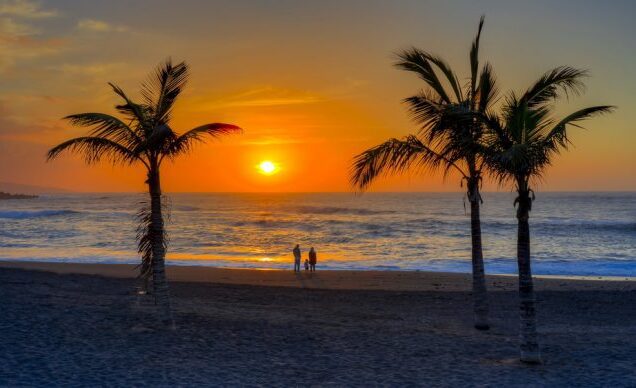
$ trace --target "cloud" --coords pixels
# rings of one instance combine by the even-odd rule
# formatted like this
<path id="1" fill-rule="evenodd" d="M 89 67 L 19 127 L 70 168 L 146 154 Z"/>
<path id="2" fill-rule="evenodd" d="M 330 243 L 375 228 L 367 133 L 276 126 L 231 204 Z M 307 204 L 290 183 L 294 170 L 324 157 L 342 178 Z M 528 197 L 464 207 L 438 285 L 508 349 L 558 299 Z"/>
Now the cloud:
<path id="1" fill-rule="evenodd" d="M 0 18 L 0 40 L 4 41 L 9 40 L 15 40 L 16 38 L 35 35 L 39 31 L 32 26 L 24 23 L 17 22 L 10 18 Z"/>
<path id="2" fill-rule="evenodd" d="M 63 40 L 57 39 L 41 39 L 36 36 L 38 33 L 37 29 L 27 24 L 19 23 L 7 18 L 0 18 L 0 71 L 5 70 L 14 65 L 21 60 L 32 59 L 47 55 L 58 53 L 64 44 Z"/>
<path id="3" fill-rule="evenodd" d="M 93 77 L 97 75 L 101 75 L 113 73 L 126 67 L 125 63 L 106 63 L 74 64 L 70 64 L 66 63 L 58 66 L 49 66 L 50 69 L 75 76 L 75 75 L 84 76 L 89 76 Z"/>
<path id="4" fill-rule="evenodd" d="M 319 141 L 323 139 L 303 138 L 292 138 L 288 136 L 283 138 L 283 137 L 268 136 L 265 136 L 254 139 L 240 142 L 241 144 L 246 145 L 256 146 L 277 145 L 299 144 L 314 143 L 321 142 Z"/>
<path id="5" fill-rule="evenodd" d="M 229 102 L 223 105 L 231 107 L 260 107 L 281 106 L 290 105 L 307 104 L 314 103 L 320 101 L 320 99 L 313 97 L 300 97 L 294 98 L 286 97 L 284 98 L 268 98 L 254 99 L 242 101 Z"/>
<path id="6" fill-rule="evenodd" d="M 125 32 L 129 30 L 127 27 L 118 25 L 113 25 L 103 21 L 92 19 L 80 19 L 77 24 L 77 28 L 84 31 L 103 32 Z"/>
<path id="7" fill-rule="evenodd" d="M 227 107 L 268 107 L 307 104 L 317 103 L 324 100 L 317 96 L 304 92 L 295 91 L 270 87 L 264 87 L 251 90 L 224 98 L 213 105 L 217 106 Z"/>
<path id="8" fill-rule="evenodd" d="M 220 98 L 215 98 L 201 103 L 200 110 L 206 110 L 211 108 L 251 108 L 278 107 L 300 105 L 317 104 L 338 99 L 349 98 L 359 93 L 361 88 L 366 86 L 368 82 L 361 80 L 346 79 L 343 83 L 336 88 L 327 88 L 318 94 L 305 91 L 266 86 L 251 89 L 238 93 Z"/>
<path id="9" fill-rule="evenodd" d="M 329 141 L 329 139 L 325 137 L 297 136 L 292 138 L 289 134 L 284 136 L 258 136 L 253 139 L 238 142 L 241 144 L 248 146 L 258 146 L 281 145 L 306 144 L 314 144 L 325 143 Z M 338 143 L 358 143 L 366 141 L 368 139 L 361 137 L 353 137 L 349 138 L 339 138 Z"/>
<path id="10" fill-rule="evenodd" d="M 43 56 L 57 54 L 64 47 L 65 43 L 62 39 L 39 39 L 34 37 L 35 30 L 29 26 L 16 24 L 0 19 L 0 72 L 9 68 L 24 60 L 32 60 Z"/>
<path id="11" fill-rule="evenodd" d="M 0 71 L 5 70 L 22 60 L 29 59 L 33 59 L 45 55 L 57 53 L 63 42 L 58 39 L 43 39 L 39 37 L 40 33 L 39 29 L 31 24 L 33 19 L 37 19 L 53 17 L 57 15 L 57 11 L 51 10 L 43 10 L 38 3 L 25 0 L 17 0 L 13 1 L 7 1 L 0 3 Z M 27 23 L 26 19 L 32 20 Z"/>
<path id="12" fill-rule="evenodd" d="M 15 0 L 11 1 L 9 0 L 0 4 L 0 16 L 6 16 L 35 19 L 54 17 L 59 13 L 55 10 L 43 10 L 38 2 L 34 2 L 29 0 Z"/>
<path id="13" fill-rule="evenodd" d="M 52 135 L 60 133 L 63 129 L 64 123 L 58 118 L 62 116 L 59 111 L 64 102 L 62 98 L 43 95 L 24 94 L 11 94 L 0 98 L 0 141 L 13 140 L 26 140 L 40 142 L 46 141 Z M 33 107 L 39 108 L 34 110 Z"/>

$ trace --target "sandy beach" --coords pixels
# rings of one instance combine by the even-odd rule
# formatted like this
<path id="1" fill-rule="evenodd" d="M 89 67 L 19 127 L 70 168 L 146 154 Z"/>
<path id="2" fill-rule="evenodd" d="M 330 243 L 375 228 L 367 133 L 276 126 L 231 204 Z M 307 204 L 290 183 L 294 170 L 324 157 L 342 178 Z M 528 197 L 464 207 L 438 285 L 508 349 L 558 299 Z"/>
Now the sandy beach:
<path id="1" fill-rule="evenodd" d="M 125 385 L 144 384 L 158 386 L 225 385 L 302 385 L 315 386 L 424 385 L 447 386 L 468 385 L 505 386 L 540 385 L 633 386 L 636 382 L 633 372 L 636 349 L 636 283 L 632 280 L 589 280 L 537 279 L 539 329 L 545 365 L 530 367 L 517 363 L 517 303 L 515 277 L 490 276 L 492 330 L 478 333 L 472 327 L 469 275 L 459 274 L 416 272 L 330 271 L 298 275 L 285 271 L 232 270 L 201 267 L 168 267 L 178 328 L 172 333 L 156 325 L 152 297 L 135 295 L 134 266 L 0 262 L 1 307 L 0 328 L 3 334 L 0 369 L 0 385 L 44 385 L 52 382 L 65 385 Z"/>
<path id="2" fill-rule="evenodd" d="M 415 271 L 369 271 L 333 270 L 310 273 L 304 270 L 297 274 L 292 271 L 225 268 L 219 268 L 204 266 L 170 266 L 167 271 L 170 281 L 243 285 L 304 288 L 309 289 L 406 291 L 471 291 L 471 275 L 462 273 Z M 0 261 L 0 268 L 14 268 L 43 271 L 65 274 L 96 275 L 119 278 L 136 278 L 135 265 L 125 264 L 92 264 L 18 261 Z M 535 276 L 537 290 L 619 290 L 636 289 L 636 278 L 622 277 L 581 276 L 577 277 Z M 488 277 L 491 290 L 517 291 L 516 276 L 506 275 L 497 275 Z"/>

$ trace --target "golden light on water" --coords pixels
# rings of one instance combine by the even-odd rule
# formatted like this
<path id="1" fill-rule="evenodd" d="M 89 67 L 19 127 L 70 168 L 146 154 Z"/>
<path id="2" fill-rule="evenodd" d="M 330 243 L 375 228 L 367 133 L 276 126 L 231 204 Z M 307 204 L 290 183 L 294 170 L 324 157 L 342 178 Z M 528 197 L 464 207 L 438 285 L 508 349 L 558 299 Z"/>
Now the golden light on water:
<path id="1" fill-rule="evenodd" d="M 266 175 L 272 175 L 278 172 L 279 168 L 276 164 L 268 160 L 264 160 L 266 161 L 263 161 L 258 165 L 258 169 L 261 174 Z"/>

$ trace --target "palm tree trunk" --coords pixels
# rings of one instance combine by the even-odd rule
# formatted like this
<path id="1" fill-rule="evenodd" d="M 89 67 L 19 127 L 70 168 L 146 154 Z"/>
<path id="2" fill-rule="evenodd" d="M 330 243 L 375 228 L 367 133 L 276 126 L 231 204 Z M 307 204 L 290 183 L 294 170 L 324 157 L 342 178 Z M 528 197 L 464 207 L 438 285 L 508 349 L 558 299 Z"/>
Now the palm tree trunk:
<path id="1" fill-rule="evenodd" d="M 528 189 L 519 190 L 517 217 L 518 219 L 518 235 L 517 250 L 520 304 L 520 360 L 525 363 L 534 364 L 541 363 L 540 353 L 537 335 L 537 325 L 533 281 L 531 269 L 530 254 L 529 214 L 531 207 L 531 201 Z"/>
<path id="2" fill-rule="evenodd" d="M 468 183 L 468 192 L 471 208 L 471 228 L 472 250 L 473 299 L 474 303 L 474 327 L 479 330 L 489 330 L 489 324 L 488 317 L 489 313 L 489 304 L 485 277 L 485 273 L 483 260 L 482 241 L 480 217 L 480 203 L 481 199 L 479 191 L 479 182 L 478 178 L 471 178 Z"/>
<path id="3" fill-rule="evenodd" d="M 174 322 L 171 307 L 170 298 L 170 294 L 165 272 L 165 241 L 164 224 L 162 212 L 162 200 L 159 171 L 158 167 L 154 167 L 149 173 L 149 192 L 151 200 L 151 222 L 152 246 L 153 286 L 156 304 L 158 305 L 160 317 L 161 321 L 167 326 L 174 328 Z"/>

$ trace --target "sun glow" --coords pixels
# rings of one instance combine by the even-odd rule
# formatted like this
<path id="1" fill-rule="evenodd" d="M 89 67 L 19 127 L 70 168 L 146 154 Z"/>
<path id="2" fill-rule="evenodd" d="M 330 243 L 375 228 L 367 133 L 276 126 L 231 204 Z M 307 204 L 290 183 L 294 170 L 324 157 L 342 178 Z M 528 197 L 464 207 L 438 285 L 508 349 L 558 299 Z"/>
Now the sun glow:
<path id="1" fill-rule="evenodd" d="M 279 169 L 277 165 L 270 161 L 266 160 L 267 161 L 263 161 L 258 165 L 258 169 L 261 174 L 267 175 L 271 175 L 276 173 Z"/>

